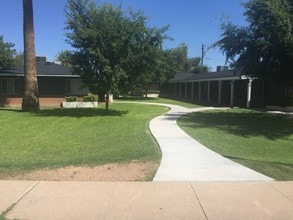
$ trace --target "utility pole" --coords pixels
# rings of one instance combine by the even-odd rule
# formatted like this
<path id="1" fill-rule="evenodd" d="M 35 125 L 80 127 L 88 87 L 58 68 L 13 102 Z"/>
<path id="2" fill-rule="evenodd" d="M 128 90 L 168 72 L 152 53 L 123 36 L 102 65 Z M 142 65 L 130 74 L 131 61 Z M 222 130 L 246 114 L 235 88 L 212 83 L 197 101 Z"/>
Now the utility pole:
<path id="1" fill-rule="evenodd" d="M 206 45 L 202 44 L 202 49 L 201 47 L 202 52 L 201 61 L 201 66 L 203 69 L 203 63 L 205 52 L 205 46 Z"/>

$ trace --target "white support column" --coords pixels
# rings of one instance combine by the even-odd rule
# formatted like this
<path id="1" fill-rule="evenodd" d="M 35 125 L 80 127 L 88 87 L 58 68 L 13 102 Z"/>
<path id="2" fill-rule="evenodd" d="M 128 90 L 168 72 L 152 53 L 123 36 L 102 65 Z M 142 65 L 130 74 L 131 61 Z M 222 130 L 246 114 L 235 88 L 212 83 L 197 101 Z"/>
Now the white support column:
<path id="1" fill-rule="evenodd" d="M 199 103 L 201 100 L 201 82 L 199 80 L 199 95 L 198 93 L 199 97 Z"/>
<path id="2" fill-rule="evenodd" d="M 207 101 L 209 104 L 210 100 L 210 81 L 206 82 L 208 83 L 207 90 Z"/>
<path id="3" fill-rule="evenodd" d="M 221 104 L 221 95 L 222 85 L 222 81 L 218 81 L 218 104 Z"/>
<path id="4" fill-rule="evenodd" d="M 194 82 L 191 82 L 191 100 L 195 99 L 194 98 Z"/>
<path id="5" fill-rule="evenodd" d="M 251 93 L 252 83 L 253 79 L 251 78 L 248 79 L 247 92 L 247 102 L 246 107 L 249 108 L 250 108 L 251 104 Z"/>
<path id="6" fill-rule="evenodd" d="M 230 102 L 230 106 L 233 107 L 234 107 L 234 85 L 235 81 L 233 80 L 232 79 L 230 83 L 231 85 L 231 90 L 230 90 L 231 92 L 230 99 L 231 97 Z"/>

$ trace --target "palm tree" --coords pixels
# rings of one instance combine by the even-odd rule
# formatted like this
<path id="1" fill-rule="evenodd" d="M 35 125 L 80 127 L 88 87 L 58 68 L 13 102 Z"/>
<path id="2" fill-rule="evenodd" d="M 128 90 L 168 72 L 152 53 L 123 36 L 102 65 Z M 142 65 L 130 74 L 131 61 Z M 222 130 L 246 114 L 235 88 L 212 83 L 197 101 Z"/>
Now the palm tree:
<path id="1" fill-rule="evenodd" d="M 24 93 L 22 103 L 22 111 L 35 111 L 39 110 L 40 106 L 39 107 L 38 86 L 37 80 L 36 61 L 35 45 L 34 38 L 34 33 L 33 10 L 33 5 L 32 0 L 23 0 L 23 13 L 24 19 L 23 17 L 24 49 Z"/>

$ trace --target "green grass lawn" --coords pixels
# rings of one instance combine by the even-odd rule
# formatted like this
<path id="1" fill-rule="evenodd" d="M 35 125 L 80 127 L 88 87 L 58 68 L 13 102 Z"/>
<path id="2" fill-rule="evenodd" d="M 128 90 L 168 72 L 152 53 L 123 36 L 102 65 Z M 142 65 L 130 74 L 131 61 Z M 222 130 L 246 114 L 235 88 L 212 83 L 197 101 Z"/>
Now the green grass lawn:
<path id="1" fill-rule="evenodd" d="M 178 100 L 163 98 L 156 98 L 150 97 L 146 98 L 140 97 L 123 97 L 116 100 L 121 101 L 128 101 L 143 102 L 160 103 L 166 104 L 170 104 L 182 106 L 188 108 L 192 108 L 203 107 L 201 106 L 191 102 L 181 101 L 183 100 Z"/>
<path id="2" fill-rule="evenodd" d="M 206 146 L 224 156 L 278 180 L 293 180 L 293 119 L 288 117 L 277 115 L 273 115 L 245 109 L 231 109 L 224 111 L 209 111 L 193 113 L 183 116 L 179 119 L 178 123 L 183 130 Z"/>
<path id="3" fill-rule="evenodd" d="M 28 113 L 13 109 L 0 109 L 0 121 L 1 125 L 0 132 L 0 173 L 18 172 L 44 168 L 53 168 L 74 165 L 87 165 L 91 166 L 112 163 L 125 163 L 136 160 L 141 161 L 159 161 L 161 157 L 160 149 L 149 132 L 148 125 L 150 119 L 167 111 L 164 107 L 156 106 L 148 106 L 136 104 L 131 105 L 127 104 L 115 104 L 110 106 L 110 110 L 108 112 L 104 110 L 104 106 L 94 109 L 44 109 L 34 113 Z"/>

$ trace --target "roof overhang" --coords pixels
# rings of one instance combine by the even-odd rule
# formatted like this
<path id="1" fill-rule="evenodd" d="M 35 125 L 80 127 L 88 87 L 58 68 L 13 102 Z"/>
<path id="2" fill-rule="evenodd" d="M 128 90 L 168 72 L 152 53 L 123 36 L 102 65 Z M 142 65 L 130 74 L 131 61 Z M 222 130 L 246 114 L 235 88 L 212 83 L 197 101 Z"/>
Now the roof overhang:
<path id="1" fill-rule="evenodd" d="M 67 78 L 79 78 L 82 76 L 78 75 L 37 75 L 37 77 L 52 77 Z M 24 74 L 0 74 L 0 77 L 24 77 Z"/>
<path id="2" fill-rule="evenodd" d="M 247 75 L 241 73 L 241 71 L 233 70 L 225 70 L 227 71 L 213 72 L 201 73 L 197 74 L 183 73 L 176 74 L 174 78 L 168 81 L 170 83 L 178 83 L 197 82 L 202 82 L 219 81 L 223 81 L 242 80 L 252 80 L 251 76 Z"/>
<path id="3" fill-rule="evenodd" d="M 240 76 L 234 76 L 232 77 L 227 77 L 211 78 L 197 79 L 187 80 L 183 80 L 179 82 L 195 82 L 210 81 L 227 81 L 234 80 L 238 80 L 245 79 Z"/>
<path id="4" fill-rule="evenodd" d="M 55 77 L 70 78 L 79 78 L 82 76 L 78 75 L 37 75 L 37 77 Z"/>

